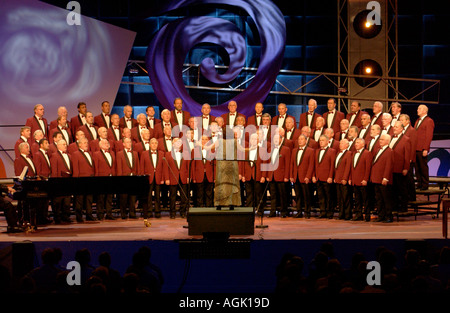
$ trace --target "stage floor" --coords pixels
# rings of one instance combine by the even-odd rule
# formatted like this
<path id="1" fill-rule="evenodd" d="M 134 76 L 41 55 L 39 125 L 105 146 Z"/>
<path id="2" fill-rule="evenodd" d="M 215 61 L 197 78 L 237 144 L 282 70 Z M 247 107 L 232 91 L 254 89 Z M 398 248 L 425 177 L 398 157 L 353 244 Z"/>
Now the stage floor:
<path id="1" fill-rule="evenodd" d="M 274 217 L 255 218 L 255 230 L 253 235 L 237 236 L 230 236 L 233 238 L 259 240 L 297 240 L 338 239 L 443 239 L 442 230 L 442 216 L 440 213 L 439 218 L 434 218 L 430 215 L 417 216 L 417 221 L 413 216 L 400 218 L 399 222 L 395 217 L 393 223 L 389 223 L 354 221 L 346 221 L 334 219 L 318 219 L 314 217 L 310 219 L 287 217 L 288 218 Z M 34 241 L 130 241 L 193 239 L 199 239 L 203 236 L 188 236 L 188 221 L 177 216 L 174 220 L 169 218 L 168 212 L 163 212 L 160 219 L 150 218 L 151 227 L 144 227 L 143 218 L 122 220 L 94 222 L 75 223 L 64 225 L 58 225 L 52 224 L 40 227 L 35 232 L 12 234 L 6 234 L 6 222 L 2 216 L 0 219 L 0 242 L 11 242 L 27 240 Z M 268 226 L 261 228 L 256 226 Z"/>

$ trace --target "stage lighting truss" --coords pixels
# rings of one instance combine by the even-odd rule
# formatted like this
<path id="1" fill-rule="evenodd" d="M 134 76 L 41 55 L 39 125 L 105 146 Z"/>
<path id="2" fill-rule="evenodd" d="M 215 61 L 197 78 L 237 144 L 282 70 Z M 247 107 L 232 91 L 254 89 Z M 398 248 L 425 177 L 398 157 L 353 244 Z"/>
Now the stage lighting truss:
<path id="1" fill-rule="evenodd" d="M 398 101 L 403 103 L 430 104 L 439 104 L 440 80 L 410 78 L 392 77 L 385 75 L 376 75 L 378 72 L 372 64 L 372 71 L 370 75 L 366 73 L 360 74 L 284 70 L 280 70 L 278 77 L 270 93 L 272 95 L 280 95 L 303 96 L 307 102 L 308 97 L 327 98 L 333 97 L 342 100 L 343 104 L 347 100 L 357 100 L 361 101 L 368 100 L 388 102 L 393 102 Z M 240 76 L 231 85 L 218 87 L 209 84 L 205 84 L 201 78 L 200 68 L 200 64 L 184 64 L 182 73 L 185 78 L 186 88 L 189 89 L 236 93 L 244 91 L 246 87 L 250 84 L 258 68 L 244 67 Z M 394 96 L 383 99 L 374 99 L 361 96 L 362 91 L 375 85 L 380 83 L 386 84 Z M 347 84 L 350 78 L 360 79 L 365 82 L 364 90 L 354 93 L 347 89 Z M 139 60 L 130 60 L 129 63 L 135 63 L 136 67 L 141 69 L 143 76 L 146 72 L 144 66 L 146 62 Z M 151 86 L 151 83 L 141 82 L 134 82 L 133 77 L 129 77 L 130 81 L 122 81 L 122 84 L 131 85 L 146 85 Z M 216 66 L 218 71 L 226 70 L 226 66 Z M 335 92 L 322 92 L 316 89 L 327 90 L 332 90 Z"/>

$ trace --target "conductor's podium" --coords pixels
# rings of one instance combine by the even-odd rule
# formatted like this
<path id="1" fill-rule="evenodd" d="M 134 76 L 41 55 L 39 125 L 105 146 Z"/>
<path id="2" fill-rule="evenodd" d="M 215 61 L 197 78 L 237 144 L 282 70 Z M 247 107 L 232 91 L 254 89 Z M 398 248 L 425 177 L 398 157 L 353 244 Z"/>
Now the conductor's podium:
<path id="1" fill-rule="evenodd" d="M 235 207 L 234 210 L 230 210 L 225 205 L 222 210 L 218 210 L 214 207 L 196 207 L 190 208 L 187 216 L 188 228 L 188 235 L 202 235 L 205 233 L 227 233 L 230 235 L 254 235 L 254 223 L 255 217 L 253 207 Z"/>

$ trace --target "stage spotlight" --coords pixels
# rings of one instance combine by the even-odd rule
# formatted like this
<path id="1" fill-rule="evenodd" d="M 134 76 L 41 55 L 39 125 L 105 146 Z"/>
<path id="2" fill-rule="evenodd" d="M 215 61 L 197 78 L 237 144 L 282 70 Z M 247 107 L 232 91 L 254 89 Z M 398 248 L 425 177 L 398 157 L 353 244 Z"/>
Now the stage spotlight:
<path id="1" fill-rule="evenodd" d="M 363 75 L 368 77 L 358 77 L 354 79 L 360 86 L 365 87 L 372 83 L 372 84 L 369 88 L 376 86 L 379 82 L 373 83 L 377 79 L 373 76 L 382 76 L 383 74 L 381 66 L 375 61 L 370 59 L 360 61 L 355 67 L 354 72 L 355 75 Z"/>
<path id="2" fill-rule="evenodd" d="M 361 37 L 367 39 L 373 38 L 378 35 L 381 31 L 382 27 L 382 22 L 380 18 L 380 24 L 378 25 L 374 24 L 369 21 L 368 20 L 368 14 L 373 11 L 367 10 L 363 10 L 356 15 L 353 21 L 353 27 L 356 33 Z"/>

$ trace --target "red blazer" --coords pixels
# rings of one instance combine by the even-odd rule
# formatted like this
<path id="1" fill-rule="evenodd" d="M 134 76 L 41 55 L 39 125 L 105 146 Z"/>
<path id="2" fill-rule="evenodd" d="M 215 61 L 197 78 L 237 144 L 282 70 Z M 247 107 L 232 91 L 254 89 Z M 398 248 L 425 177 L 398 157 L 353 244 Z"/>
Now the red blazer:
<path id="1" fill-rule="evenodd" d="M 417 140 L 416 151 L 420 151 L 427 150 L 429 153 L 431 143 L 433 138 L 434 129 L 435 125 L 433 119 L 432 119 L 428 116 L 426 116 L 423 121 L 417 129 L 417 125 L 419 121 L 419 118 L 416 122 L 414 128 L 416 129 L 417 133 Z"/>
<path id="2" fill-rule="evenodd" d="M 376 161 L 376 155 L 374 155 L 371 172 L 370 179 L 371 183 L 381 184 L 383 179 L 385 178 L 389 180 L 388 184 L 392 184 L 393 170 L 393 150 L 387 146 Z"/>
<path id="3" fill-rule="evenodd" d="M 165 140 L 165 136 L 164 136 L 161 138 L 156 139 L 158 140 L 158 150 L 160 150 L 164 152 L 169 152 L 167 148 L 166 142 Z"/>
<path id="4" fill-rule="evenodd" d="M 319 148 L 319 146 L 318 142 L 317 142 L 313 139 L 312 138 L 308 138 L 306 145 L 306 146 L 311 148 L 315 150 Z"/>
<path id="5" fill-rule="evenodd" d="M 334 138 L 335 139 L 339 142 L 340 140 L 344 139 L 348 139 L 348 128 L 345 132 L 345 136 L 342 131 L 339 131 L 335 133 Z"/>
<path id="6" fill-rule="evenodd" d="M 77 114 L 77 115 L 71 118 L 70 123 L 71 131 L 73 136 L 75 136 L 77 130 L 82 126 L 83 126 L 83 123 L 79 114 Z"/>
<path id="7" fill-rule="evenodd" d="M 368 125 L 367 127 L 366 125 L 366 130 L 362 138 L 362 140 L 363 138 L 366 142 L 368 137 L 369 139 L 370 137 L 370 125 Z M 361 132 L 364 127 L 362 125 L 359 129 L 358 138 L 360 138 L 362 137 L 359 137 L 359 136 Z"/>
<path id="8" fill-rule="evenodd" d="M 78 129 L 84 132 L 86 138 L 88 139 L 89 143 L 91 142 L 89 141 L 95 140 L 91 132 L 88 128 L 87 124 L 86 124 L 82 126 Z M 97 130 L 98 132 L 98 127 L 94 125 L 90 128 L 94 128 L 97 135 L 97 139 L 98 137 L 98 135 Z"/>
<path id="9" fill-rule="evenodd" d="M 352 123 L 348 126 L 358 126 L 356 127 L 360 128 L 362 124 L 361 123 L 361 116 L 364 115 L 362 114 L 367 112 L 359 110 L 356 114 L 356 118 L 355 116 L 353 123 Z M 348 113 L 346 116 L 346 118 L 349 122 L 350 123 L 351 121 L 352 115 L 356 113 Z"/>
<path id="10" fill-rule="evenodd" d="M 261 169 L 262 164 L 264 164 L 268 162 L 264 160 L 263 160 L 260 153 L 268 153 L 263 151 L 267 148 L 262 149 L 258 148 L 257 147 L 256 158 L 256 163 L 255 161 L 252 165 L 252 162 L 239 162 L 240 164 L 239 165 L 240 173 L 245 179 L 247 181 L 253 180 L 259 182 L 261 179 L 261 177 L 266 177 L 267 175 L 267 171 L 262 171 L 262 167 Z M 245 160 L 249 160 L 249 151 L 245 151 Z M 255 165 L 256 167 L 256 177 L 255 174 Z M 265 156 L 264 159 L 266 158 Z"/>
<path id="11" fill-rule="evenodd" d="M 114 152 L 110 150 L 110 154 L 112 159 L 112 163 L 113 164 L 109 165 L 107 158 L 102 150 L 99 151 L 97 151 L 92 154 L 94 162 L 94 170 L 95 176 L 115 176 L 116 174 L 116 157 Z"/>
<path id="12" fill-rule="evenodd" d="M 375 125 L 379 125 L 381 129 L 382 127 L 383 129 L 382 122 L 382 117 L 383 113 L 381 113 L 383 112 L 379 113 L 378 117 L 372 116 L 372 117 L 371 121 L 370 126 Z M 359 127 L 361 127 L 360 125 Z"/>
<path id="13" fill-rule="evenodd" d="M 57 150 L 56 152 L 52 154 L 50 159 L 52 172 L 51 176 L 54 177 L 71 177 L 72 175 L 72 168 L 73 170 L 72 162 L 70 154 L 66 154 L 70 157 L 69 158 L 70 165 L 67 165 L 61 153 Z"/>
<path id="14" fill-rule="evenodd" d="M 229 111 L 228 113 L 222 114 L 221 117 L 223 118 L 224 122 L 224 126 L 228 127 L 229 123 Z M 244 115 L 240 113 L 236 112 L 237 114 L 235 119 L 233 120 L 236 122 L 237 117 L 240 116 L 244 117 L 245 121 L 246 119 L 245 115 Z M 236 125 L 235 123 L 231 126 L 235 126 Z"/>
<path id="15" fill-rule="evenodd" d="M 49 125 L 49 131 L 50 131 L 58 126 L 58 122 L 56 118 L 55 120 L 51 121 Z M 66 122 L 68 129 L 70 129 L 72 131 L 71 125 L 70 122 L 69 118 Z"/>
<path id="16" fill-rule="evenodd" d="M 298 142 L 298 138 L 301 134 L 301 130 L 297 128 L 294 128 L 293 131 L 291 131 L 289 135 L 288 131 L 285 131 L 285 135 L 286 139 L 287 139 L 291 140 L 294 144 L 294 146 L 297 146 Z"/>
<path id="17" fill-rule="evenodd" d="M 339 149 L 339 140 L 337 140 L 333 138 L 330 139 L 331 143 L 330 147 L 336 150 L 337 152 Z"/>
<path id="18" fill-rule="evenodd" d="M 183 156 L 180 163 L 180 167 L 179 169 L 177 163 L 172 156 L 172 152 L 165 152 L 165 157 L 167 162 L 164 162 L 164 170 L 163 168 L 164 176 L 164 180 L 170 180 L 169 185 L 177 185 L 178 183 L 183 184 L 187 184 L 189 176 L 189 152 L 182 152 Z"/>
<path id="19" fill-rule="evenodd" d="M 206 129 L 203 128 L 203 115 L 201 115 L 195 118 L 199 119 L 198 120 L 198 127 L 204 132 Z M 215 116 L 209 115 L 208 124 L 209 125 L 211 124 L 211 122 L 215 121 Z M 207 127 L 209 128 L 209 126 Z"/>
<path id="20" fill-rule="evenodd" d="M 296 127 L 296 121 L 295 117 L 287 114 L 286 113 L 283 119 L 283 121 L 282 128 L 286 129 L 285 124 L 286 118 L 290 117 L 293 118 L 294 122 L 294 130 Z M 278 115 L 277 115 L 272 118 L 272 125 L 277 125 L 278 127 L 278 121 L 280 116 Z"/>
<path id="21" fill-rule="evenodd" d="M 98 151 L 100 150 L 99 143 L 100 138 L 95 139 L 97 140 L 93 140 L 89 142 L 89 144 L 88 151 L 92 153 L 91 154 L 96 151 Z M 110 149 L 114 149 L 114 141 L 110 140 L 107 139 L 110 145 Z"/>
<path id="22" fill-rule="evenodd" d="M 117 138 L 115 132 L 113 129 L 114 126 L 113 126 L 107 130 L 108 135 L 108 140 L 113 141 L 118 141 L 122 139 L 122 130 L 119 126 L 119 134 Z"/>
<path id="23" fill-rule="evenodd" d="M 156 125 L 155 126 L 153 133 L 153 137 L 158 139 L 164 137 L 164 129 L 166 122 L 162 121 Z M 175 127 L 173 126 L 178 124 L 173 124 L 170 122 L 172 128 Z"/>
<path id="24" fill-rule="evenodd" d="M 161 120 L 157 118 L 153 118 L 154 125 L 153 128 L 150 126 L 150 123 L 147 116 L 146 122 L 147 128 L 152 129 L 154 129 L 156 125 L 157 124 L 161 123 Z"/>
<path id="25" fill-rule="evenodd" d="M 34 139 L 30 146 L 30 153 L 32 158 L 34 158 L 35 153 L 39 150 L 39 142 L 35 140 Z"/>
<path id="26" fill-rule="evenodd" d="M 61 129 L 58 125 L 54 128 L 50 129 L 49 134 L 49 138 L 48 136 L 49 143 L 53 143 L 53 134 L 58 131 L 61 132 L 63 131 Z M 73 141 L 73 136 L 72 132 L 70 128 L 68 128 L 66 129 L 68 136 L 69 142 L 67 142 L 67 145 L 71 144 Z M 63 139 L 65 139 L 64 135 L 63 134 Z"/>
<path id="27" fill-rule="evenodd" d="M 410 146 L 411 144 L 410 150 L 411 154 L 410 158 L 413 163 L 417 162 L 416 161 L 416 155 L 417 137 L 417 131 L 410 125 L 407 129 L 404 134 L 410 138 Z"/>
<path id="28" fill-rule="evenodd" d="M 336 160 L 334 163 L 335 173 L 334 179 L 335 183 L 340 184 L 341 184 L 342 180 L 348 181 L 350 177 L 351 166 L 352 158 L 352 152 L 347 150 L 346 150 L 336 164 Z M 339 153 L 339 152 L 336 153 L 336 159 Z"/>
<path id="29" fill-rule="evenodd" d="M 48 158 L 48 162 L 41 150 L 38 150 L 35 154 L 33 158 L 33 161 L 36 168 L 37 175 L 43 178 L 47 178 L 50 177 L 51 173 L 50 155 L 47 153 Z"/>
<path id="30" fill-rule="evenodd" d="M 116 172 L 117 176 L 134 176 L 139 174 L 139 159 L 138 154 L 136 151 L 132 151 L 132 155 L 133 163 L 131 166 L 130 164 L 127 156 L 125 155 L 126 151 L 125 149 L 124 149 L 116 153 L 116 162 L 117 170 Z"/>
<path id="31" fill-rule="evenodd" d="M 373 156 L 371 152 L 366 149 L 363 149 L 355 166 L 354 162 L 356 155 L 356 151 L 352 153 L 350 178 L 352 185 L 357 186 L 361 186 L 362 181 L 364 180 L 369 183 L 370 174 L 372 165 Z"/>
<path id="32" fill-rule="evenodd" d="M 49 144 L 49 148 L 48 151 L 47 151 L 50 157 L 55 153 L 58 151 L 57 146 L 53 143 L 51 144 Z M 67 150 L 68 153 L 70 154 L 70 153 L 69 149 L 70 145 Z M 77 148 L 78 150 L 78 146 L 76 146 Z M 75 143 L 70 144 L 72 145 Z"/>
<path id="33" fill-rule="evenodd" d="M 393 152 L 393 173 L 402 173 L 403 170 L 409 170 L 410 166 L 411 150 L 411 145 L 409 137 L 405 135 L 400 135 L 399 139 L 396 142 L 392 148 Z"/>
<path id="34" fill-rule="evenodd" d="M 271 163 L 271 157 L 267 160 L 267 164 L 270 170 L 266 171 L 266 176 L 269 181 L 283 182 L 285 178 L 289 180 L 290 176 L 290 159 L 291 153 L 289 148 L 285 146 L 280 146 L 278 156 L 278 165 L 276 168 L 276 163 Z"/>
<path id="35" fill-rule="evenodd" d="M 142 142 L 142 138 L 140 134 L 140 127 L 139 125 L 137 126 L 132 128 L 131 131 L 131 138 L 134 143 L 137 143 Z M 149 128 L 150 134 L 150 138 L 153 138 L 154 136 L 154 130 L 152 129 L 147 127 L 148 130 Z"/>
<path id="36" fill-rule="evenodd" d="M 316 119 L 321 116 L 321 115 L 315 112 L 313 113 L 313 117 L 311 123 L 311 125 L 308 125 L 308 121 L 307 116 L 308 112 L 305 112 L 300 115 L 300 120 L 299 127 L 300 131 L 304 126 L 308 126 L 312 129 L 316 128 Z"/>
<path id="37" fill-rule="evenodd" d="M 29 126 L 31 129 L 31 136 L 33 136 L 34 132 L 37 130 L 42 130 L 44 134 L 44 137 L 47 137 L 49 134 L 49 130 L 48 123 L 46 118 L 42 118 L 42 120 L 44 123 L 44 128 L 41 128 L 41 126 L 36 117 L 37 116 L 35 116 L 28 118 L 26 121 L 25 126 Z"/>
<path id="38" fill-rule="evenodd" d="M 119 126 L 120 128 L 124 128 L 128 126 L 127 125 L 125 121 L 125 117 L 124 116 L 120 118 L 119 122 Z M 132 126 L 131 128 L 136 127 L 138 124 L 137 120 L 132 117 L 131 116 Z"/>
<path id="39" fill-rule="evenodd" d="M 165 153 L 157 150 L 156 155 L 157 156 L 156 163 L 156 168 L 153 164 L 151 150 L 141 153 L 139 171 L 140 169 L 140 175 L 149 175 L 149 182 L 151 185 L 155 179 L 157 184 L 164 184 L 164 160 L 163 160 Z"/>
<path id="40" fill-rule="evenodd" d="M 78 142 L 75 141 L 70 144 L 67 149 L 67 152 L 71 155 L 75 152 L 79 150 Z M 55 145 L 53 144 L 51 144 L 49 150 L 49 151 L 52 150 L 51 153 L 57 152 L 57 149 Z M 51 148 L 53 149 L 50 149 Z"/>
<path id="41" fill-rule="evenodd" d="M 103 115 L 103 113 L 100 113 L 100 114 L 94 117 L 94 125 L 98 127 L 98 128 L 103 127 L 109 128 L 109 124 L 108 126 L 107 123 Z M 111 124 L 111 118 L 110 120 L 110 126 Z"/>
<path id="42" fill-rule="evenodd" d="M 72 156 L 73 172 L 72 176 L 75 177 L 90 177 L 95 175 L 95 171 L 94 169 L 95 167 L 93 158 L 92 154 L 89 153 L 91 157 L 92 164 L 90 164 L 88 158 L 85 156 L 86 155 L 79 150 L 74 152 Z"/>
<path id="43" fill-rule="evenodd" d="M 260 125 L 257 125 L 257 120 L 256 113 L 248 117 L 246 125 L 250 125 L 259 126 L 262 124 L 262 114 L 264 113 L 261 113 Z"/>
<path id="44" fill-rule="evenodd" d="M 326 148 L 321 162 L 319 162 L 319 154 L 321 150 L 320 148 L 315 151 L 315 162 L 314 175 L 313 175 L 317 180 L 322 181 L 327 181 L 328 178 L 333 178 L 334 170 L 334 163 L 336 155 L 335 154 L 335 150 L 331 148 Z"/>
<path id="45" fill-rule="evenodd" d="M 333 117 L 332 121 L 330 125 L 328 125 L 328 115 L 330 114 L 329 111 L 325 112 L 323 115 L 323 117 L 325 121 L 326 128 L 331 128 L 335 131 L 333 132 L 336 133 L 340 131 L 340 121 L 343 119 L 345 119 L 345 115 L 344 113 L 337 110 L 335 110 L 334 114 L 333 112 Z"/>
<path id="46" fill-rule="evenodd" d="M 146 151 L 144 142 L 142 141 L 143 142 L 138 142 L 133 144 L 133 150 L 137 152 L 140 159 L 142 154 L 142 153 Z M 149 145 L 149 150 L 150 148 L 150 143 Z"/>
<path id="47" fill-rule="evenodd" d="M 36 170 L 37 172 L 36 166 L 31 157 L 29 157 L 26 159 L 21 155 L 14 160 L 14 171 L 16 176 L 19 176 L 23 170 L 25 166 L 28 166 L 28 170 L 26 176 L 27 177 L 32 177 L 37 176 Z M 34 171 L 32 166 L 29 164 L 33 164 L 36 171 Z"/>
<path id="48" fill-rule="evenodd" d="M 371 137 L 368 137 L 368 140 L 366 142 L 365 148 L 369 150 L 372 154 L 374 158 L 376 154 L 381 147 L 380 146 L 379 142 L 380 136 L 378 136 L 378 137 L 372 148 L 372 150 L 370 150 L 370 143 L 372 139 Z"/>
<path id="49" fill-rule="evenodd" d="M 315 156 L 315 152 L 313 148 L 306 147 L 299 162 L 299 165 L 297 165 L 297 159 L 299 151 L 299 147 L 298 146 L 292 151 L 291 155 L 290 176 L 295 182 L 298 177 L 299 183 L 304 183 L 306 177 L 311 181 L 314 169 Z"/>
<path id="50" fill-rule="evenodd" d="M 192 171 L 192 178 L 194 183 L 199 183 L 203 182 L 205 173 L 208 182 L 213 183 L 215 178 L 215 162 L 213 161 L 214 157 L 214 150 L 211 150 L 211 152 L 207 151 L 205 159 L 203 161 L 203 156 L 201 147 L 195 147 L 194 150 L 194 160 L 192 163 L 193 170 Z"/>
<path id="51" fill-rule="evenodd" d="M 14 147 L 15 153 L 15 158 L 18 158 L 20 156 L 19 145 L 24 142 L 26 142 L 20 137 L 16 142 Z M 26 141 L 30 146 L 30 151 L 31 153 L 31 148 L 32 140 L 30 137 L 30 139 Z"/>
<path id="52" fill-rule="evenodd" d="M 316 133 L 319 133 L 318 138 L 322 135 L 323 133 L 324 135 L 325 127 L 323 127 L 319 130 L 315 128 L 313 129 L 312 130 L 310 135 L 310 139 L 311 138 L 318 142 L 318 139 L 317 140 L 315 139 Z"/>
<path id="53" fill-rule="evenodd" d="M 189 119 L 191 116 L 189 112 L 184 110 L 181 110 L 183 118 L 182 123 L 182 125 L 188 126 L 189 124 Z M 178 120 L 175 115 L 177 110 L 172 110 L 171 113 L 171 117 L 170 122 L 171 120 L 172 125 L 178 125 Z M 181 125 L 180 126 L 181 128 Z"/>

